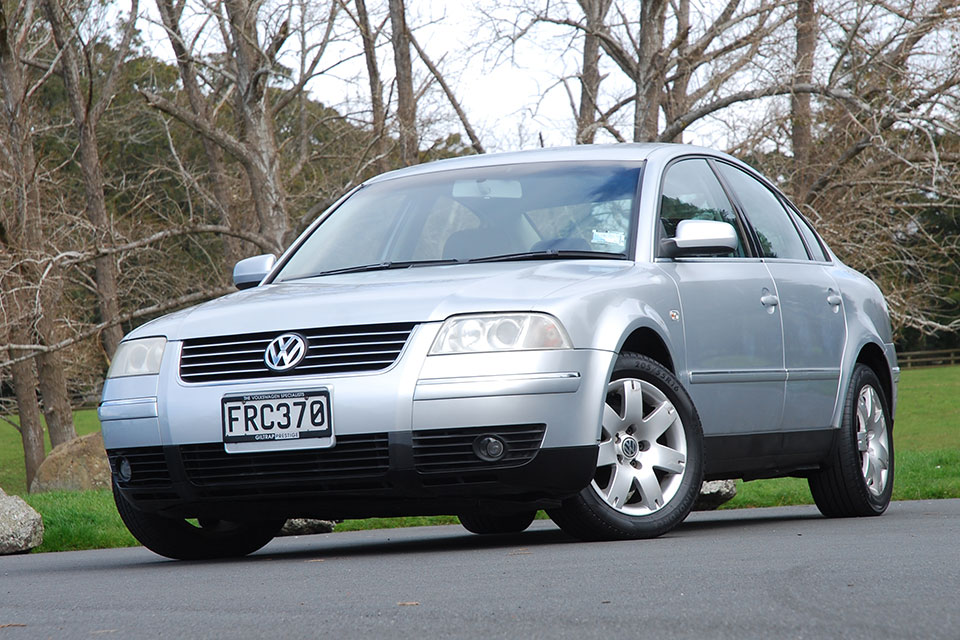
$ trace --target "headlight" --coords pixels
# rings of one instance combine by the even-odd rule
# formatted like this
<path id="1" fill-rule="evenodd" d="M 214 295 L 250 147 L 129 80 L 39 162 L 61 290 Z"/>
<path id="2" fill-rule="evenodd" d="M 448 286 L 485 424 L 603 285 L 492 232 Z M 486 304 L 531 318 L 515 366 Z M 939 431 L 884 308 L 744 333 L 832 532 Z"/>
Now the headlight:
<path id="1" fill-rule="evenodd" d="M 449 318 L 442 327 L 430 351 L 430 355 L 520 350 L 565 349 L 571 348 L 571 342 L 565 330 L 557 319 L 545 314 L 533 313 L 527 314 L 492 315 L 474 315 Z"/>
<path id="2" fill-rule="evenodd" d="M 160 369 L 161 361 L 167 338 L 159 337 L 153 337 L 127 341 L 120 344 L 115 354 L 107 373 L 107 378 L 114 378 L 128 376 L 158 374 Z"/>

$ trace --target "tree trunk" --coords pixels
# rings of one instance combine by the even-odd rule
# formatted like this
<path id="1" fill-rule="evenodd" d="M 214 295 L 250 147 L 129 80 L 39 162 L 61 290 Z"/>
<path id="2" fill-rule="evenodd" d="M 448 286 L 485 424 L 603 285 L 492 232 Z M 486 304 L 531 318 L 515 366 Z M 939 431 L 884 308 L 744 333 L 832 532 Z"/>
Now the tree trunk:
<path id="1" fill-rule="evenodd" d="M 379 174 L 386 171 L 388 167 L 386 156 L 386 114 L 383 101 L 383 87 L 376 55 L 376 44 L 365 3 L 365 0 L 355 0 L 358 25 L 362 41 L 370 88 L 373 130 L 375 138 L 373 149 L 376 156 L 376 167 Z"/>
<path id="2" fill-rule="evenodd" d="M 812 180 L 811 163 L 812 139 L 812 124 L 811 95 L 808 93 L 796 94 L 791 95 L 791 132 L 794 161 L 793 192 L 794 201 L 803 202 L 809 192 Z M 809 84 L 812 80 L 813 63 L 816 45 L 816 33 L 817 21 L 814 0 L 797 0 L 796 32 L 795 84 Z"/>
<path id="3" fill-rule="evenodd" d="M 642 3 L 640 20 L 641 30 L 639 40 L 639 54 L 637 66 L 635 110 L 634 115 L 634 137 L 634 142 L 651 141 L 656 139 L 659 126 L 660 99 L 663 85 L 663 43 L 667 0 L 647 0 Z"/>
<path id="4" fill-rule="evenodd" d="M 33 360 L 25 360 L 12 365 L 13 383 L 18 409 L 26 472 L 26 485 L 28 489 L 36 476 L 37 471 L 45 456 L 40 410 L 36 395 L 37 381 Z M 11 331 L 12 342 L 29 343 L 29 334 L 21 329 Z M 20 355 L 11 351 L 11 357 Z"/>
<path id="5" fill-rule="evenodd" d="M 43 403 L 43 410 L 52 446 L 56 447 L 77 437 L 73 420 L 72 407 L 67 389 L 64 371 L 64 359 L 61 351 L 51 351 L 38 354 L 36 358 L 37 363 L 39 388 Z M 50 291 L 41 291 L 41 298 L 46 303 L 41 310 L 41 315 L 37 322 L 37 329 L 43 344 L 55 344 L 64 337 L 50 316 L 57 307 L 60 295 L 52 295 Z M 49 286 L 61 287 L 59 282 Z"/>
<path id="6" fill-rule="evenodd" d="M 36 164 L 33 146 L 30 105 L 25 102 L 25 70 L 9 32 L 4 8 L 0 4 L 0 82 L 5 126 L 3 132 L 14 185 L 14 220 L 4 220 L 11 229 L 7 239 L 14 244 L 13 249 L 22 257 L 41 252 L 43 246 L 41 208 L 36 173 Z M 71 406 L 65 380 L 63 356 L 57 351 L 39 354 L 36 359 L 43 406 L 53 446 L 76 437 Z M 19 305 L 23 326 L 34 325 L 41 344 L 56 344 L 62 337 L 54 319 L 59 311 L 62 286 L 56 269 L 44 279 L 36 263 L 24 262 L 19 268 L 26 282 L 40 287 L 36 297 L 40 302 L 39 308 L 25 300 Z M 18 398 L 22 395 L 36 404 L 37 379 L 33 372 L 33 364 L 27 360 L 19 371 L 24 377 L 16 384 L 33 386 L 17 390 Z M 29 343 L 31 332 L 22 329 L 21 334 Z M 23 434 L 26 439 L 33 438 L 29 430 Z M 41 445 L 39 459 L 44 458 Z M 29 407 L 20 411 L 30 413 Z"/>
<path id="7" fill-rule="evenodd" d="M 679 42 L 677 48 L 678 53 L 676 63 L 675 77 L 670 86 L 666 88 L 665 99 L 663 106 L 666 122 L 669 124 L 689 111 L 691 105 L 688 92 L 692 74 L 689 56 L 688 46 L 690 22 L 690 0 L 679 0 L 676 12 L 677 31 Z M 682 130 L 671 141 L 677 143 L 682 143 Z"/>
<path id="8" fill-rule="evenodd" d="M 414 94 L 410 45 L 405 18 L 405 9 L 403 0 L 389 0 L 389 8 L 392 31 L 392 40 L 396 71 L 398 103 L 397 115 L 399 134 L 401 162 L 405 166 L 419 163 L 416 123 L 416 107 Z"/>
<path id="9" fill-rule="evenodd" d="M 107 214 L 103 186 L 103 174 L 96 139 L 96 132 L 94 127 L 78 123 L 80 130 L 80 165 L 84 191 L 86 198 L 86 216 L 96 230 L 108 238 L 112 235 L 110 221 Z M 105 322 L 112 321 L 119 316 L 118 289 L 118 271 L 114 256 L 100 256 L 95 261 L 95 279 L 101 320 Z M 112 358 L 123 336 L 123 331 L 119 323 L 105 328 L 101 334 L 101 342 L 108 359 Z"/>
<path id="10" fill-rule="evenodd" d="M 79 137 L 80 166 L 86 203 L 85 213 L 92 226 L 100 233 L 110 237 L 111 225 L 107 214 L 103 189 L 103 178 L 96 137 L 97 115 L 103 112 L 87 102 L 80 77 L 79 55 L 75 48 L 73 34 L 64 25 L 59 4 L 56 0 L 44 0 L 44 8 L 58 48 L 61 52 L 60 71 Z M 99 311 L 103 322 L 111 322 L 119 316 L 118 291 L 118 271 L 113 256 L 103 256 L 94 260 Z M 101 342 L 108 359 L 112 358 L 123 335 L 120 325 L 113 325 L 105 328 L 101 334 Z M 101 95 L 100 100 L 110 99 Z"/>
<path id="11" fill-rule="evenodd" d="M 225 4 L 230 22 L 233 56 L 236 72 L 235 104 L 240 121 L 241 137 L 247 152 L 241 161 L 249 181 L 254 208 L 258 219 L 260 233 L 272 243 L 278 254 L 286 244 L 289 227 L 285 206 L 285 195 L 280 174 L 279 161 L 271 111 L 266 104 L 266 77 L 264 70 L 273 64 L 260 45 L 258 39 L 256 6 L 246 0 L 228 0 Z"/>
<path id="12" fill-rule="evenodd" d="M 597 130 L 597 115 L 598 111 L 597 100 L 601 79 L 599 69 L 599 57 L 600 43 L 597 33 L 603 28 L 606 14 L 609 9 L 611 0 L 578 0 L 585 15 L 587 27 L 584 37 L 584 46 L 580 79 L 581 91 L 576 126 L 576 144 L 593 144 Z"/>
<path id="13" fill-rule="evenodd" d="M 199 86 L 191 57 L 182 36 L 180 21 L 183 7 L 182 3 L 175 7 L 172 0 L 156 0 L 157 7 L 175 55 L 183 88 L 191 108 L 195 113 L 206 121 L 211 123 L 210 108 Z M 207 137 L 201 136 L 205 156 L 207 160 L 214 201 L 218 209 L 222 223 L 232 229 L 242 229 L 248 221 L 244 220 L 245 216 L 234 211 L 227 178 L 227 169 L 221 148 Z M 227 265 L 233 264 L 248 253 L 244 242 L 237 237 L 225 234 L 222 238 Z"/>

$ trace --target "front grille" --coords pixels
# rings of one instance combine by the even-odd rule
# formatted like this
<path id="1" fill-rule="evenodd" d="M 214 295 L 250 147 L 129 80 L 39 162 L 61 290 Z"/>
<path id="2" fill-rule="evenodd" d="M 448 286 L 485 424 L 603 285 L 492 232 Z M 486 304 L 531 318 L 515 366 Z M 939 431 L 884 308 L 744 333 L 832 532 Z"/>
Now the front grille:
<path id="1" fill-rule="evenodd" d="M 171 478 L 163 450 L 159 447 L 143 447 L 139 448 L 119 449 L 107 451 L 110 466 L 119 486 L 125 490 L 135 498 L 140 500 L 173 499 L 177 495 L 173 492 Z M 129 481 L 123 481 L 118 477 L 121 458 L 126 460 L 130 463 L 131 476 Z"/>
<path id="2" fill-rule="evenodd" d="M 307 338 L 308 348 L 305 358 L 292 370 L 276 373 L 267 367 L 264 358 L 266 348 L 273 339 L 288 331 L 280 331 L 210 337 L 185 340 L 180 360 L 180 378 L 186 382 L 204 382 L 227 381 L 269 377 L 284 377 L 300 375 L 379 371 L 391 366 L 397 359 L 416 323 L 383 324 L 293 330 Z"/>
<path id="3" fill-rule="evenodd" d="M 546 429 L 545 424 L 528 424 L 487 427 L 476 427 L 457 429 L 422 430 L 413 432 L 414 466 L 420 473 L 456 473 L 466 471 L 482 471 L 520 466 L 532 460 L 540 448 Z M 503 458 L 494 462 L 483 461 L 474 453 L 473 444 L 477 437 L 489 434 L 499 436 L 506 444 L 507 451 Z"/>
<path id="4" fill-rule="evenodd" d="M 383 487 L 382 477 L 389 468 L 388 436 L 384 433 L 339 436 L 333 448 L 292 451 L 228 454 L 221 443 L 180 446 L 180 451 L 187 477 L 191 483 L 203 489 L 201 493 L 207 496 L 262 495 L 377 488 Z"/>

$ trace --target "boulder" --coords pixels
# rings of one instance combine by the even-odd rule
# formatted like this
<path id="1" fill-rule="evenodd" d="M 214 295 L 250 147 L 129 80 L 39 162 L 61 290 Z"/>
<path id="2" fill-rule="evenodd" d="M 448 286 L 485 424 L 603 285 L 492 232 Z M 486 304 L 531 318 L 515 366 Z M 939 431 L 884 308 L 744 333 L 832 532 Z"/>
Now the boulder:
<path id="1" fill-rule="evenodd" d="M 31 493 L 58 490 L 74 491 L 111 488 L 111 474 L 108 460 L 105 452 L 101 432 L 96 432 L 62 444 L 53 449 L 40 466 L 30 489 Z"/>
<path id="2" fill-rule="evenodd" d="M 18 496 L 9 496 L 0 489 L 0 555 L 4 555 L 25 552 L 40 545 L 43 537 L 43 525 L 41 516 Z"/>
<path id="3" fill-rule="evenodd" d="M 335 526 L 335 522 L 326 520 L 297 518 L 288 520 L 278 535 L 281 536 L 293 536 L 319 534 L 332 532 Z"/>
<path id="4" fill-rule="evenodd" d="M 693 510 L 702 511 L 713 510 L 736 496 L 736 485 L 734 480 L 718 480 L 704 482 L 701 487 L 700 495 L 694 505 Z"/>

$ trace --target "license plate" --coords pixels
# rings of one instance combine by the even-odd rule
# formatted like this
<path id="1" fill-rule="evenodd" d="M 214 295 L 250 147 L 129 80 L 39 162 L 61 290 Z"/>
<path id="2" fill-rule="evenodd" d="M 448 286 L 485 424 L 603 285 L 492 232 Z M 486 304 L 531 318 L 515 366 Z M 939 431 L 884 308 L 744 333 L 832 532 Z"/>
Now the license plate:
<path id="1" fill-rule="evenodd" d="M 222 397 L 222 415 L 224 442 L 247 442 L 329 437 L 333 434 L 330 416 L 330 396 L 328 390 L 258 393 Z"/>

